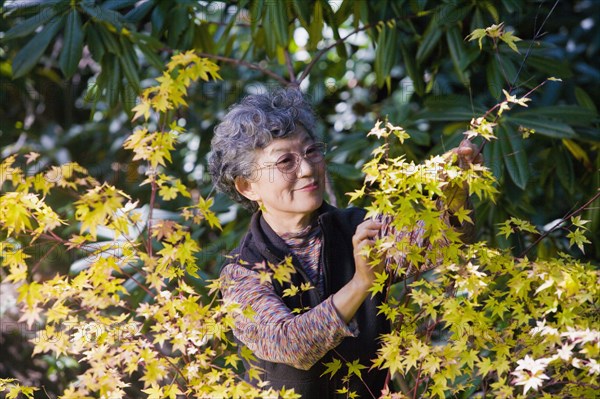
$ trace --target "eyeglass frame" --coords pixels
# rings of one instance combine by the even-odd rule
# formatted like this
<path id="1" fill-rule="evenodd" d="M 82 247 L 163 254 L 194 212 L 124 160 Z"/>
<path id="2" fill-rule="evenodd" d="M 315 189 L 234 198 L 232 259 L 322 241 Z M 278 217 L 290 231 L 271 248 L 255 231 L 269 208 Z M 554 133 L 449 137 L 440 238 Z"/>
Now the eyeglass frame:
<path id="1" fill-rule="evenodd" d="M 301 163 L 302 159 L 306 159 L 308 163 L 315 164 L 324 161 L 327 148 L 327 144 L 324 142 L 315 142 L 306 147 L 303 154 L 300 154 L 296 152 L 287 152 L 281 155 L 276 161 L 266 162 L 264 163 L 266 166 L 256 168 L 256 170 L 260 170 L 268 168 L 276 167 L 281 173 L 286 174 L 293 173 L 297 171 Z M 282 170 L 277 164 L 281 159 L 289 154 L 293 154 L 296 161 L 293 169 L 289 170 Z M 314 146 L 320 146 L 321 148 L 320 152 L 322 159 L 318 161 L 313 162 L 309 160 L 306 156 L 307 154 L 307 150 Z"/>

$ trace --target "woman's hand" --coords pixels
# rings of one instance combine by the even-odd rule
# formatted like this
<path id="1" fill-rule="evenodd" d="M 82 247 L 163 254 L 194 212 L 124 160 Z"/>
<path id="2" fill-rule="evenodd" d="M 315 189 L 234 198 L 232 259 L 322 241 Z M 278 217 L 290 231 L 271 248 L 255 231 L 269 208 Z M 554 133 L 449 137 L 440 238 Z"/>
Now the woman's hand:
<path id="1" fill-rule="evenodd" d="M 457 148 L 450 150 L 457 155 L 458 159 L 458 164 L 461 168 L 465 169 L 469 168 L 471 164 L 483 164 L 483 157 L 481 153 L 479 153 L 479 147 L 473 143 L 468 139 L 463 139 Z"/>
<path id="2" fill-rule="evenodd" d="M 333 296 L 333 304 L 336 309 L 343 320 L 347 323 L 349 322 L 368 295 L 368 290 L 371 286 L 375 278 L 375 272 L 380 273 L 384 267 L 384 262 L 374 267 L 369 266 L 369 260 L 361 253 L 365 246 L 374 243 L 382 226 L 381 222 L 369 219 L 364 221 L 358 226 L 352 239 L 353 249 L 353 254 L 355 262 L 355 273 L 352 279 L 338 291 Z"/>
<path id="3" fill-rule="evenodd" d="M 463 139 L 457 148 L 451 150 L 446 154 L 456 154 L 458 166 L 463 169 L 469 169 L 472 164 L 483 164 L 483 157 L 477 146 L 468 139 Z M 451 212 L 456 212 L 462 208 L 469 208 L 468 199 L 469 195 L 468 191 L 468 187 L 465 183 L 462 188 L 455 185 L 446 185 L 444 191 L 446 191 L 447 203 L 446 205 Z"/>
<path id="4" fill-rule="evenodd" d="M 381 222 L 370 219 L 364 221 L 358 226 L 352 239 L 353 247 L 353 253 L 356 267 L 353 279 L 358 286 L 363 288 L 366 290 L 370 287 L 375 279 L 375 273 L 381 273 L 384 266 L 384 262 L 382 262 L 378 265 L 373 267 L 369 264 L 369 260 L 362 253 L 366 246 L 374 244 L 382 226 Z"/>

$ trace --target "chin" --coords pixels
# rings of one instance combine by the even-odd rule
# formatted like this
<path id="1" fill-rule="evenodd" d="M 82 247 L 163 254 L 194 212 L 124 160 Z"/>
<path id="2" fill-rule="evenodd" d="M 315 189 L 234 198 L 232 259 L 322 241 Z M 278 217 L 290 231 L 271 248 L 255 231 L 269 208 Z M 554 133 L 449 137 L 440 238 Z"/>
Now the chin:
<path id="1" fill-rule="evenodd" d="M 301 212 L 306 213 L 311 213 L 317 210 L 321 205 L 323 201 L 322 197 L 313 199 L 309 200 L 305 200 L 307 201 L 299 208 L 301 208 Z"/>

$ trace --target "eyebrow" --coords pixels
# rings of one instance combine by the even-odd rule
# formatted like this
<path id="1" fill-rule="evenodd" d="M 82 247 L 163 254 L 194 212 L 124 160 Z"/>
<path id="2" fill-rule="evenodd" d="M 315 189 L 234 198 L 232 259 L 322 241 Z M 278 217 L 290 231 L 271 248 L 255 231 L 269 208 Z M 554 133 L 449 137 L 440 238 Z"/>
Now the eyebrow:
<path id="1" fill-rule="evenodd" d="M 269 152 L 271 154 L 285 153 L 290 152 L 289 149 L 289 147 L 284 147 L 280 148 L 277 148 Z M 311 145 L 314 141 L 314 139 L 309 136 L 305 136 L 307 137 L 301 142 L 302 145 L 306 145 L 309 142 L 311 142 Z"/>

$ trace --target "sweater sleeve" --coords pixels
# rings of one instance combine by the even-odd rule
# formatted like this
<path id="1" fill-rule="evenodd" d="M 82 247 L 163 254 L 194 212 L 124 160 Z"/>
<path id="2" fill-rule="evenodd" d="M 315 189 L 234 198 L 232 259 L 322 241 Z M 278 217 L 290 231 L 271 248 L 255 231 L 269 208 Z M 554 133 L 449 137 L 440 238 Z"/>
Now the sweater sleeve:
<path id="1" fill-rule="evenodd" d="M 236 264 L 229 264 L 220 272 L 223 284 L 222 293 L 225 303 L 232 302 L 239 304 L 242 310 L 250 306 L 254 313 L 254 318 L 250 319 L 240 312 L 234 314 L 233 334 L 242 342 L 259 358 L 271 362 L 283 363 L 307 371 L 330 350 L 336 347 L 346 337 L 359 335 L 355 322 L 346 326 L 333 305 L 331 296 L 314 308 L 299 315 L 293 313 L 275 292 L 270 282 L 261 282 L 258 273 Z"/>

